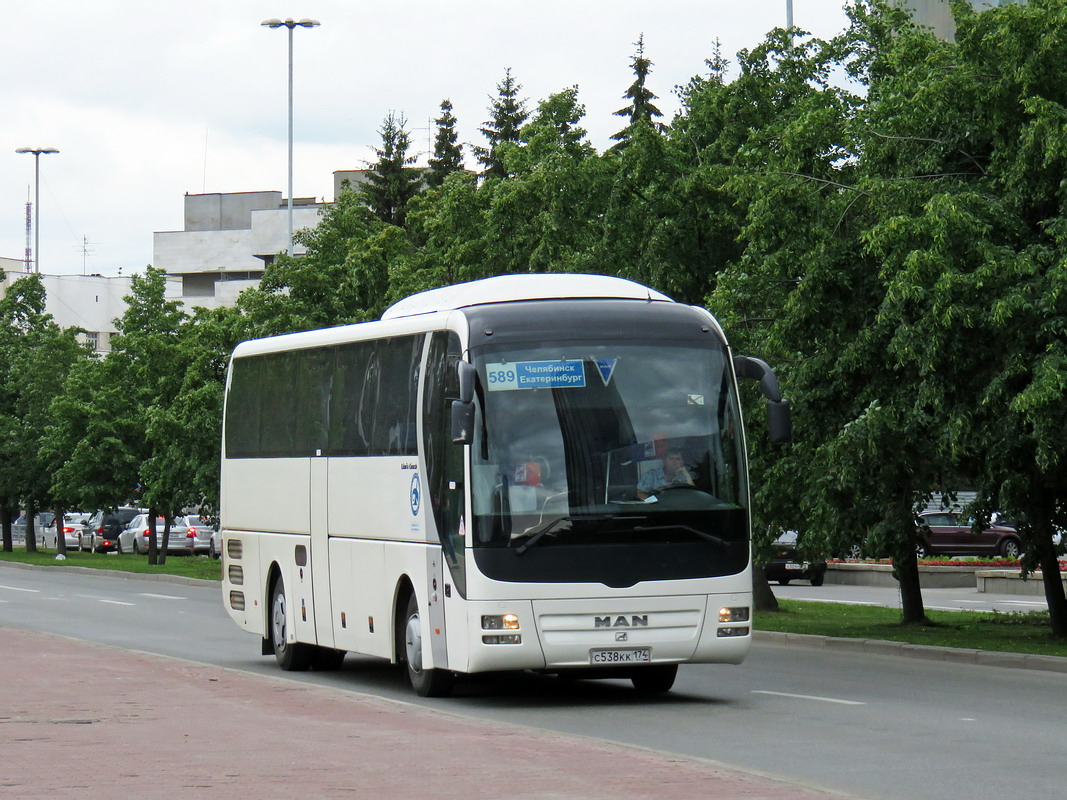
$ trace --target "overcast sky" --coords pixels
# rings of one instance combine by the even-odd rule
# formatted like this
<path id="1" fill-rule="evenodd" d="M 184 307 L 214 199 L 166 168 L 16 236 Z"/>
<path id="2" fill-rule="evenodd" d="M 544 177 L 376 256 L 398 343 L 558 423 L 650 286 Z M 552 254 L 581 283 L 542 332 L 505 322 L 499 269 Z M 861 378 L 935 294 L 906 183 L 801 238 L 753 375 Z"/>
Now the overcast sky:
<path id="1" fill-rule="evenodd" d="M 510 66 L 531 109 L 549 94 L 577 84 L 591 142 L 602 151 L 623 122 L 612 113 L 623 106 L 635 41 L 643 33 L 647 55 L 654 64 L 648 84 L 668 118 L 678 109 L 674 87 L 705 71 L 716 38 L 733 63 L 736 51 L 757 45 L 771 28 L 784 25 L 787 0 L 414 0 L 370 3 L 346 0 L 10 0 L 5 11 L 0 92 L 0 257 L 23 259 L 26 245 L 25 205 L 33 191 L 34 156 L 15 154 L 16 147 L 56 147 L 61 153 L 40 156 L 40 271 L 52 274 L 128 274 L 152 263 L 152 232 L 183 229 L 184 193 L 287 190 L 287 30 L 260 27 L 266 17 L 317 18 L 322 27 L 295 30 L 294 196 L 332 200 L 332 171 L 364 167 L 380 137 L 377 131 L 388 111 L 406 115 L 416 150 L 424 163 L 428 131 L 444 97 L 452 100 L 462 142 L 485 144 L 478 130 L 499 79 Z M 795 25 L 826 38 L 844 28 L 843 0 L 793 0 Z"/>

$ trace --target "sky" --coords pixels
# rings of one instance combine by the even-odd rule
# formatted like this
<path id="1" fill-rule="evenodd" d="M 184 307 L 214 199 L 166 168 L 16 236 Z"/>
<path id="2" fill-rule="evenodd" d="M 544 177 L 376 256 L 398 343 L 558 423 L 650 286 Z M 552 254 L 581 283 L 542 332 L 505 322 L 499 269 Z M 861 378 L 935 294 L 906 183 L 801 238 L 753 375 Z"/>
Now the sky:
<path id="1" fill-rule="evenodd" d="M 382 122 L 389 112 L 405 115 L 415 151 L 424 164 L 442 99 L 450 98 L 470 164 L 497 85 L 510 67 L 530 110 L 548 95 L 577 84 L 590 142 L 602 151 L 624 122 L 612 113 L 626 105 L 623 95 L 632 81 L 631 61 L 639 35 L 654 66 L 647 82 L 668 120 L 679 108 L 674 88 L 703 73 L 716 41 L 733 64 L 736 51 L 758 45 L 770 29 L 785 25 L 787 0 L 413 0 L 371 3 L 353 0 L 9 0 L 0 52 L 0 202 L 0 257 L 23 260 L 27 244 L 26 204 L 34 195 L 34 156 L 15 152 L 16 148 L 55 147 L 60 153 L 40 155 L 40 271 L 47 274 L 131 274 L 152 263 L 153 232 L 183 229 L 184 194 L 287 190 L 288 30 L 261 27 L 269 17 L 319 20 L 321 27 L 294 30 L 294 196 L 332 200 L 333 171 L 364 168 L 373 158 Z M 794 25 L 819 37 L 830 37 L 846 26 L 842 0 L 793 0 Z"/>

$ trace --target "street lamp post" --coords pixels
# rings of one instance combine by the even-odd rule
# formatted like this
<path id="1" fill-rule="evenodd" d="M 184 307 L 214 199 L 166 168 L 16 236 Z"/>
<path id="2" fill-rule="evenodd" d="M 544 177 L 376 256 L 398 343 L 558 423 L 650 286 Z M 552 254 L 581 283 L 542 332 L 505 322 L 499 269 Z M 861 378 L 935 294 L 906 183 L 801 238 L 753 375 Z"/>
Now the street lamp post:
<path id="1" fill-rule="evenodd" d="M 286 27 L 288 31 L 288 206 L 288 222 L 287 253 L 292 256 L 293 222 L 293 31 L 295 27 L 313 28 L 320 25 L 319 21 L 305 18 L 295 22 L 291 17 L 284 20 L 273 18 L 262 21 L 261 25 L 270 28 Z"/>
<path id="2" fill-rule="evenodd" d="M 33 153 L 35 161 L 35 216 L 34 229 L 35 233 L 34 256 L 34 269 L 35 273 L 39 273 L 39 218 L 40 213 L 39 190 L 39 158 L 41 154 L 54 154 L 59 153 L 58 149 L 50 147 L 39 147 L 35 148 L 25 147 L 17 148 L 15 152 L 20 154 L 27 153 Z"/>

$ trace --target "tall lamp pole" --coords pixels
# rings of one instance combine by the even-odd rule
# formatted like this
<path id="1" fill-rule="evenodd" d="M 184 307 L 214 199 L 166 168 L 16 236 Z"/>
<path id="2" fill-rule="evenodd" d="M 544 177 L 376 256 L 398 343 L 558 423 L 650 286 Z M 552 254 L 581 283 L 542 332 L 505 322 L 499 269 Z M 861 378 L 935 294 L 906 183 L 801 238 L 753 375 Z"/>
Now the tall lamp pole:
<path id="1" fill-rule="evenodd" d="M 34 256 L 34 271 L 39 274 L 39 216 L 40 212 L 39 191 L 39 158 L 41 154 L 54 154 L 59 153 L 58 149 L 50 147 L 39 147 L 35 148 L 25 147 L 17 148 L 15 152 L 20 154 L 29 153 L 34 154 L 35 164 L 35 216 L 34 229 L 35 233 Z"/>
<path id="2" fill-rule="evenodd" d="M 288 31 L 288 206 L 288 223 L 287 254 L 292 255 L 293 243 L 293 31 L 295 27 L 313 28 L 320 25 L 319 21 L 305 18 L 295 22 L 291 17 L 284 20 L 273 18 L 262 21 L 261 25 L 270 28 L 286 27 Z"/>

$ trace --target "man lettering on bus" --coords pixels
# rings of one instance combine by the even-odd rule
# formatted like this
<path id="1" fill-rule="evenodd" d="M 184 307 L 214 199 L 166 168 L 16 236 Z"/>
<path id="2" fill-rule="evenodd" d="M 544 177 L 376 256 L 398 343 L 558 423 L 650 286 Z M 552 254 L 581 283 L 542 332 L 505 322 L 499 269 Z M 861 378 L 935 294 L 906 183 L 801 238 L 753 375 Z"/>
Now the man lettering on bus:
<path id="1" fill-rule="evenodd" d="M 636 493 L 637 499 L 644 500 L 664 488 L 679 485 L 694 485 L 694 481 L 685 465 L 683 452 L 679 447 L 667 448 L 663 458 L 662 467 L 655 467 L 646 472 L 638 482 Z"/>

